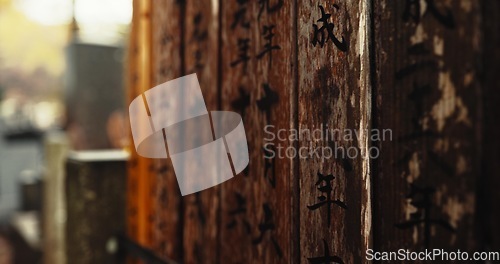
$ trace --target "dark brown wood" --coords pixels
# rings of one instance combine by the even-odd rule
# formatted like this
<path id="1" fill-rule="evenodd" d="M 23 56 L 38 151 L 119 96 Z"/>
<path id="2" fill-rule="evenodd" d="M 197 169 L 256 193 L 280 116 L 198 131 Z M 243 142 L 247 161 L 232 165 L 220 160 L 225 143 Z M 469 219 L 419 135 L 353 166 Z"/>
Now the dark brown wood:
<path id="1" fill-rule="evenodd" d="M 500 170 L 500 164 L 498 161 L 500 157 L 500 139 L 497 134 L 500 128 L 500 93 L 497 91 L 500 86 L 500 79 L 498 75 L 498 70 L 500 67 L 500 38 L 498 33 L 500 30 L 500 22 L 498 16 L 500 9 L 500 2 L 496 1 L 482 1 L 481 8 L 481 29 L 482 34 L 481 57 L 481 70 L 482 92 L 481 96 L 482 102 L 481 110 L 484 117 L 482 120 L 482 139 L 480 147 L 482 152 L 481 159 L 481 174 L 479 175 L 480 183 L 477 194 L 478 198 L 478 208 L 479 212 L 478 216 L 481 235 L 484 250 L 496 250 L 500 249 L 500 206 L 498 202 L 500 199 L 500 193 L 497 188 L 500 186 L 500 178 L 498 174 Z"/>
<path id="2" fill-rule="evenodd" d="M 317 141 L 304 139 L 300 143 L 301 147 L 321 148 L 332 148 L 333 157 L 329 158 L 326 149 L 324 161 L 321 156 L 313 155 L 309 158 L 300 159 L 300 237 L 301 263 L 306 263 L 309 258 L 323 257 L 328 252 L 342 259 L 344 263 L 365 263 L 364 253 L 371 243 L 370 161 L 362 158 L 361 151 L 366 151 L 369 146 L 366 130 L 370 128 L 371 90 L 369 79 L 370 68 L 368 47 L 370 8 L 369 1 L 298 1 L 298 46 L 299 53 L 298 122 L 301 128 L 312 131 L 316 129 L 331 129 L 359 131 L 359 136 L 351 141 L 343 140 L 343 137 L 328 140 L 325 135 Z M 320 195 L 345 203 L 347 208 L 327 203 L 317 209 L 312 206 L 321 202 Z M 319 189 L 329 183 L 320 181 L 319 173 L 323 176 L 332 175 L 336 177 L 330 182 L 333 190 L 323 192 Z M 339 151 L 335 157 L 336 147 L 352 148 L 350 158 Z M 358 149 L 359 155 L 355 155 L 354 149 Z M 313 30 L 315 24 L 318 31 Z M 328 35 L 330 27 L 332 35 Z"/>
<path id="3" fill-rule="evenodd" d="M 286 158 L 264 159 L 264 140 L 267 136 L 264 132 L 265 125 L 273 125 L 276 129 L 288 129 L 294 126 L 295 105 L 295 36 L 295 8 L 294 1 L 240 1 L 232 0 L 221 3 L 221 51 L 222 109 L 238 112 L 242 115 L 247 137 L 250 157 L 250 164 L 244 172 L 221 185 L 221 222 L 220 231 L 221 251 L 219 263 L 290 263 L 293 259 L 292 247 L 294 224 L 292 216 L 293 190 L 296 183 L 294 161 Z M 290 142 L 280 142 L 286 147 Z"/>
<path id="4" fill-rule="evenodd" d="M 379 1 L 374 6 L 375 35 L 374 33 L 377 102 L 376 119 L 378 129 L 393 129 L 393 139 L 379 142 L 381 156 L 376 163 L 377 170 L 374 176 L 374 233 L 376 249 L 385 251 L 403 248 L 418 250 L 426 248 L 438 248 L 450 251 L 458 249 L 472 251 L 477 248 L 475 213 L 476 202 L 475 195 L 476 181 L 479 175 L 478 164 L 479 86 L 476 60 L 480 50 L 479 1 L 452 1 L 448 4 L 443 1 L 391 1 Z M 431 206 L 418 206 L 418 202 L 424 202 L 426 195 Z M 425 223 L 425 217 L 438 221 Z M 413 223 L 420 218 L 424 223 Z M 420 13 L 416 7 L 421 4 Z M 422 213 L 421 217 L 413 213 Z"/>
<path id="5" fill-rule="evenodd" d="M 205 0 L 186 0 L 185 5 L 184 26 L 184 69 L 185 75 L 196 72 L 208 111 L 218 110 L 218 96 L 219 92 L 218 79 L 218 70 L 219 15 L 219 1 Z M 183 226 L 183 248 L 184 254 L 183 263 L 217 263 L 219 252 L 219 188 L 217 186 L 182 198 L 184 211 Z"/>
<path id="6" fill-rule="evenodd" d="M 181 262 L 183 258 L 183 245 L 182 241 L 183 233 L 183 215 L 181 195 L 170 158 L 169 159 L 156 160 L 152 169 L 155 173 L 156 177 L 155 202 L 156 200 L 156 213 L 154 216 L 154 226 L 153 249 L 161 256 L 176 261 Z M 182 53 L 182 34 L 183 26 L 182 17 L 183 11 L 181 1 L 173 0 L 152 0 L 152 44 L 153 58 L 152 62 L 153 86 L 163 83 L 167 81 L 182 77 L 183 58 Z"/>

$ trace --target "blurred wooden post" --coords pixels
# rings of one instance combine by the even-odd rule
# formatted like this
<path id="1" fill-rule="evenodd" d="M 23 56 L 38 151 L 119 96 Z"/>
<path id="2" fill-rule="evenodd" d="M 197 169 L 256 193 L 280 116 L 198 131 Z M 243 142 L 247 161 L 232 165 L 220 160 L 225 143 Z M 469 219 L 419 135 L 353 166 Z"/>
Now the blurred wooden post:
<path id="1" fill-rule="evenodd" d="M 182 200 L 177 182 L 170 159 L 155 160 L 151 169 L 156 178 L 155 188 L 153 194 L 155 202 L 154 206 L 156 213 L 152 219 L 153 236 L 152 245 L 153 249 L 162 257 L 178 261 L 182 261 L 183 251 L 183 227 L 182 223 L 183 219 L 183 215 Z M 182 19 L 184 1 L 172 0 L 152 0 L 152 8 L 150 13 L 152 24 L 150 43 L 152 49 L 151 72 L 147 73 L 152 75 L 152 87 L 170 80 L 182 77 L 183 73 L 183 64 L 182 45 L 184 23 Z"/>
<path id="2" fill-rule="evenodd" d="M 42 233 L 43 241 L 44 263 L 63 264 L 67 263 L 65 256 L 65 234 L 66 212 L 65 187 L 64 189 L 65 175 L 65 170 L 64 165 L 68 147 L 67 137 L 62 133 L 49 133 L 45 140 L 45 153 L 47 168 L 43 180 L 44 185 L 43 196 Z"/>
<path id="3" fill-rule="evenodd" d="M 155 214 L 156 175 L 154 169 L 154 162 L 150 159 L 148 159 L 138 156 L 135 150 L 131 134 L 129 147 L 130 157 L 128 164 L 127 197 L 127 228 L 129 237 L 143 246 L 150 247 L 153 245 L 153 222 Z M 152 45 L 151 41 L 152 21 L 152 13 L 151 0 L 134 0 L 133 5 L 134 9 L 128 56 L 128 77 L 127 87 L 128 93 L 126 107 L 135 98 L 151 87 L 152 83 Z"/>
<path id="4" fill-rule="evenodd" d="M 68 263 L 113 263 L 116 257 L 109 253 L 106 247 L 110 238 L 118 234 L 123 234 L 126 229 L 126 191 L 126 161 L 128 156 L 124 151 L 92 151 L 70 152 L 66 166 L 66 178 L 65 189 L 67 218 L 66 231 L 66 242 L 65 257 Z"/>
<path id="5" fill-rule="evenodd" d="M 196 73 L 198 78 L 206 106 L 208 111 L 219 111 L 219 8 L 220 0 L 186 0 L 182 9 L 184 13 L 179 17 L 183 20 L 182 55 L 182 73 L 189 74 Z M 207 190 L 186 196 L 182 198 L 183 207 L 182 211 L 183 227 L 182 237 L 183 255 L 182 262 L 186 264 L 209 263 L 218 263 L 220 251 L 219 247 L 220 229 L 219 217 L 220 197 L 220 188 L 216 186 Z M 179 188 L 176 182 L 173 188 Z"/>
<path id="6" fill-rule="evenodd" d="M 379 142 L 380 156 L 375 164 L 374 179 L 374 233 L 376 250 L 389 251 L 404 248 L 415 250 L 438 248 L 450 251 L 458 249 L 472 251 L 477 249 L 476 216 L 476 185 L 479 174 L 479 122 L 480 88 L 477 58 L 480 51 L 480 3 L 476 1 L 453 1 L 452 5 L 441 1 L 424 1 L 432 4 L 421 5 L 422 1 L 389 1 L 378 1 L 374 11 L 375 24 L 374 39 L 376 81 L 377 107 L 374 112 L 377 129 L 392 129 L 392 139 Z"/>

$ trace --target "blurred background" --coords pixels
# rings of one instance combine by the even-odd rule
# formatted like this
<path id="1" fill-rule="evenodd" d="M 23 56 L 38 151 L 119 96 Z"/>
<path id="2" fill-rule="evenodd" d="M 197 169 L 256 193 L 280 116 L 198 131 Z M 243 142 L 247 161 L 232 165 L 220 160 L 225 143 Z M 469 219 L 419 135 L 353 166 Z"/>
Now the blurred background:
<path id="1" fill-rule="evenodd" d="M 44 246 L 56 254 L 62 255 L 62 248 L 57 236 L 62 236 L 65 213 L 61 198 L 63 181 L 56 176 L 44 182 L 49 184 L 43 188 L 41 179 L 48 171 L 57 172 L 67 150 L 104 150 L 98 153 L 109 155 L 109 149 L 121 149 L 127 141 L 124 122 L 124 89 L 123 85 L 124 53 L 124 44 L 129 32 L 129 26 L 132 16 L 132 0 L 0 0 L 0 263 L 39 263 L 43 257 Z M 41 215 L 43 200 L 53 201 L 44 211 Z M 44 236 L 42 231 L 45 222 L 45 229 L 54 231 Z M 57 261 L 49 259 L 45 263 L 53 263 Z M 47 243 L 41 243 L 43 235 Z"/>

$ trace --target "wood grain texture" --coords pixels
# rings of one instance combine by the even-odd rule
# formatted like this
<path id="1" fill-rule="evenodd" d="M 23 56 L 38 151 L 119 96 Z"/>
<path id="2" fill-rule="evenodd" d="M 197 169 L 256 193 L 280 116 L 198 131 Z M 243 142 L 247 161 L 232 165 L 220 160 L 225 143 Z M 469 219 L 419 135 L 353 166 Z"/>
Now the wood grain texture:
<path id="1" fill-rule="evenodd" d="M 127 165 L 128 167 L 127 190 L 127 231 L 129 236 L 140 244 L 147 247 L 151 246 L 152 240 L 152 217 L 154 213 L 155 198 L 151 195 L 154 189 L 156 176 L 150 169 L 153 163 L 152 160 L 141 157 L 135 152 L 132 137 L 130 133 L 130 150 L 131 155 Z M 127 106 L 134 99 L 145 91 L 150 88 L 151 82 L 151 18 L 150 14 L 151 8 L 151 4 L 150 0 L 138 0 L 134 2 L 134 11 L 128 57 L 128 69 Z"/>
<path id="2" fill-rule="evenodd" d="M 208 111 L 218 110 L 219 90 L 218 70 L 219 16 L 219 1 L 205 0 L 185 0 L 185 6 L 184 25 L 184 69 L 185 75 L 196 72 Z M 184 215 L 183 222 L 183 248 L 184 254 L 183 263 L 217 263 L 219 252 L 219 189 L 217 186 L 182 198 Z"/>
<path id="3" fill-rule="evenodd" d="M 169 159 L 156 160 L 152 169 L 155 173 L 156 177 L 156 186 L 154 193 L 156 204 L 156 213 L 154 216 L 153 248 L 159 256 L 180 262 L 183 258 L 183 245 L 182 241 L 183 233 L 183 215 L 181 195 L 170 158 Z M 183 76 L 182 35 L 183 25 L 182 19 L 183 9 L 182 1 L 172 0 L 153 0 L 152 3 L 153 8 L 151 13 L 153 26 L 152 29 L 152 52 L 153 50 L 152 71 L 155 86 L 157 85 Z"/>
<path id="4" fill-rule="evenodd" d="M 293 256 L 292 248 L 293 242 L 292 193 L 295 183 L 294 160 L 284 158 L 264 159 L 264 129 L 266 125 L 273 125 L 276 129 L 289 129 L 294 126 L 295 102 L 295 36 L 294 21 L 295 7 L 293 1 L 243 1 L 231 0 L 221 3 L 221 49 L 222 109 L 236 111 L 242 115 L 249 147 L 250 163 L 246 170 L 241 174 L 221 185 L 221 222 L 220 231 L 221 251 L 219 263 L 291 263 Z M 280 143 L 287 146 L 289 142 Z"/>
<path id="5" fill-rule="evenodd" d="M 374 36 L 375 50 L 377 105 L 376 121 L 378 129 L 393 129 L 393 139 L 380 142 L 380 157 L 376 163 L 377 170 L 374 182 L 374 225 L 375 247 L 379 250 L 439 248 L 450 251 L 458 249 L 472 251 L 478 247 L 475 225 L 475 192 L 478 169 L 478 127 L 479 86 L 476 59 L 480 51 L 479 1 L 419 1 L 428 4 L 420 6 L 410 1 L 379 1 L 374 7 L 375 32 Z"/>
<path id="6" fill-rule="evenodd" d="M 299 63 L 298 76 L 298 122 L 301 128 L 312 131 L 316 129 L 331 129 L 359 131 L 359 136 L 351 141 L 343 137 L 326 138 L 326 133 L 317 140 L 302 140 L 299 146 L 313 149 L 320 148 L 319 152 L 300 159 L 300 263 L 314 262 L 314 258 L 324 257 L 328 252 L 330 256 L 337 256 L 345 263 L 365 263 L 364 253 L 371 243 L 370 164 L 360 153 L 367 151 L 369 144 L 367 131 L 370 127 L 371 96 L 368 41 L 370 7 L 368 1 L 298 1 L 298 59 Z M 336 151 L 336 147 L 358 149 L 360 155 L 351 154 L 351 158 Z M 329 175 L 335 177 L 330 183 L 333 190 L 321 189 L 328 185 L 329 180 L 322 182 L 319 174 L 325 177 Z M 321 149 L 330 147 L 334 156 L 330 157 L 325 149 L 325 156 L 321 156 Z M 318 208 L 313 208 L 315 204 L 321 204 L 320 195 L 328 201 Z M 335 199 L 346 204 L 346 209 L 334 203 Z"/>

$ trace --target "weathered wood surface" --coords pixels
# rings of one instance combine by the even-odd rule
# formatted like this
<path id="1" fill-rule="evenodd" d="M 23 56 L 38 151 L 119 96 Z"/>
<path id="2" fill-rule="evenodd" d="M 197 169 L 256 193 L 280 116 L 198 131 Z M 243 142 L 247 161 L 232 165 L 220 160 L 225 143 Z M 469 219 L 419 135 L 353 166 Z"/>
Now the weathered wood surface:
<path id="1" fill-rule="evenodd" d="M 295 53 L 295 37 L 294 20 L 295 6 L 293 1 L 231 1 L 222 2 L 221 45 L 222 110 L 237 111 L 242 115 L 248 141 L 250 160 L 249 165 L 243 173 L 221 185 L 221 233 L 220 237 L 221 243 L 220 263 L 289 263 L 293 261 L 292 243 L 294 227 L 291 208 L 293 201 L 292 191 L 296 183 L 294 176 L 293 159 L 265 159 L 264 145 L 266 136 L 264 132 L 265 125 L 274 125 L 276 130 L 282 128 L 287 130 L 293 126 L 295 101 L 294 89 Z M 279 143 L 286 146 L 288 142 Z"/>
<path id="2" fill-rule="evenodd" d="M 438 248 L 469 250 L 498 248 L 497 206 L 498 194 L 495 190 L 498 152 L 497 126 L 498 82 L 495 71 L 498 67 L 498 23 L 493 10 L 498 10 L 498 5 L 461 0 L 445 1 L 289 1 L 273 0 L 265 1 L 153 0 L 151 9 L 142 18 L 151 21 L 151 61 L 137 55 L 135 68 L 145 62 L 153 68 L 136 68 L 137 75 L 131 81 L 140 82 L 145 89 L 188 74 L 197 73 L 208 110 L 227 110 L 239 112 L 243 117 L 250 154 L 250 163 L 244 173 L 214 188 L 184 197 L 180 193 L 170 160 L 156 161 L 152 164 L 131 161 L 139 167 L 131 170 L 130 188 L 136 195 L 131 204 L 136 211 L 134 230 L 140 230 L 144 241 L 148 241 L 147 231 L 154 227 L 150 245 L 160 256 L 186 263 L 313 263 L 323 257 L 338 257 L 345 263 L 366 263 L 365 252 L 369 247 L 379 250 Z M 334 137 L 298 141 L 273 139 L 265 131 L 266 125 L 273 125 L 268 131 L 295 129 L 349 131 L 352 135 L 349 140 L 341 134 Z M 286 158 L 285 150 L 290 147 L 320 149 L 319 156 Z M 419 211 L 438 224 L 413 224 Z M 265 160 L 265 146 L 277 155 L 279 146 L 284 157 Z M 379 147 L 377 159 L 367 160 L 369 147 Z M 321 148 L 331 148 L 338 157 L 322 157 Z M 432 207 L 418 209 L 418 202 L 427 196 Z M 131 50 L 141 50 L 140 45 L 132 41 Z M 149 86 L 139 77 L 149 75 Z M 418 196 L 409 196 L 413 184 Z M 154 192 L 154 202 L 145 197 Z M 147 215 L 152 217 L 148 228 Z M 154 179 L 142 176 L 155 175 Z"/>
<path id="3" fill-rule="evenodd" d="M 219 39 L 219 1 L 205 0 L 185 0 L 183 9 L 185 13 L 182 17 L 184 21 L 183 38 L 183 71 L 186 75 L 196 72 L 208 111 L 218 110 L 219 102 L 218 55 Z M 218 263 L 219 249 L 219 188 L 217 186 L 204 191 L 186 196 L 182 198 L 183 206 L 183 263 Z"/>
<path id="4" fill-rule="evenodd" d="M 370 128 L 371 90 L 369 80 L 369 51 L 368 47 L 370 6 L 367 1 L 339 1 L 335 4 L 329 1 L 299 1 L 298 10 L 298 81 L 298 125 L 311 131 L 315 129 L 333 129 L 359 131 L 359 137 L 349 141 L 342 137 L 326 139 L 326 135 L 317 140 L 301 140 L 300 147 L 325 148 L 330 147 L 333 151 L 333 157 L 323 156 L 319 154 L 306 159 L 300 159 L 300 170 L 298 175 L 300 183 L 300 263 L 306 263 L 308 259 L 324 257 L 328 253 L 341 259 L 346 263 L 365 263 L 364 252 L 371 244 L 370 169 L 369 160 L 361 158 L 361 153 L 367 150 L 369 145 L 366 130 Z M 358 149 L 359 155 L 343 156 L 341 152 L 335 157 L 336 147 Z M 331 174 L 334 178 L 321 180 Z M 326 203 L 322 203 L 320 196 L 325 198 Z M 345 204 L 346 208 L 339 204 L 336 200 Z M 329 36 L 328 28 L 332 29 Z M 324 186 L 331 186 L 331 190 Z"/>
<path id="5" fill-rule="evenodd" d="M 374 7 L 374 41 L 376 77 L 376 128 L 393 130 L 393 139 L 379 142 L 380 152 L 374 176 L 374 244 L 377 250 L 383 250 L 439 248 L 450 251 L 458 249 L 472 251 L 477 248 L 477 239 L 475 217 L 475 193 L 479 170 L 478 150 L 479 100 L 480 96 L 477 60 L 480 50 L 480 6 L 478 1 L 400 1 L 379 1 Z"/>
<path id="6" fill-rule="evenodd" d="M 156 189 L 154 190 L 156 214 L 153 217 L 154 221 L 153 249 L 162 257 L 178 261 L 182 260 L 183 252 L 183 245 L 182 241 L 183 231 L 183 215 L 182 200 L 177 182 L 170 159 L 164 160 L 155 160 L 151 170 L 155 172 L 156 178 Z M 153 56 L 152 65 L 153 83 L 149 88 L 167 81 L 181 77 L 183 74 L 183 55 L 182 57 L 183 36 L 181 33 L 184 27 L 183 16 L 183 1 L 171 0 L 153 0 L 151 12 L 152 22 L 152 52 Z"/>

